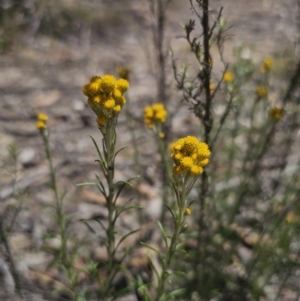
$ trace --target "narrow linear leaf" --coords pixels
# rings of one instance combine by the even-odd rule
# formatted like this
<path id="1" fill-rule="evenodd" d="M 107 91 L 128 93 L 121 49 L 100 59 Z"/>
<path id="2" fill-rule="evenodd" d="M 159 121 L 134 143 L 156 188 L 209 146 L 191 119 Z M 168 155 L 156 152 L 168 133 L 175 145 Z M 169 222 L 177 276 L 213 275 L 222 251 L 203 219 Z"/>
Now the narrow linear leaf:
<path id="1" fill-rule="evenodd" d="M 99 223 L 100 225 L 104 230 L 105 231 L 107 232 L 107 228 L 105 227 L 99 218 L 94 218 L 93 220 Z"/>
<path id="2" fill-rule="evenodd" d="M 96 177 L 100 186 L 101 186 L 102 190 L 105 191 L 105 195 L 106 194 L 106 190 L 102 182 L 97 174 L 95 174 Z"/>
<path id="3" fill-rule="evenodd" d="M 185 245 L 183 243 L 179 243 L 178 245 L 177 243 L 175 250 L 178 251 L 186 253 L 184 252 L 186 252 L 183 247 Z"/>
<path id="4" fill-rule="evenodd" d="M 130 232 L 123 236 L 119 242 L 118 243 L 115 249 L 115 253 L 117 251 L 120 245 L 126 238 L 135 233 L 141 230 L 139 229 L 135 230 L 134 230 Z"/>
<path id="5" fill-rule="evenodd" d="M 148 259 L 149 257 L 150 264 L 156 275 L 157 279 L 160 279 L 160 276 L 155 266 L 151 256 L 150 255 L 149 253 L 148 255 Z"/>
<path id="6" fill-rule="evenodd" d="M 93 137 L 91 135 L 90 137 L 92 140 L 96 149 L 98 154 L 101 161 L 104 161 L 101 153 L 97 143 Z"/>
<path id="7" fill-rule="evenodd" d="M 163 293 L 160 299 L 158 300 L 163 301 L 168 300 L 168 297 L 166 293 Z"/>
<path id="8" fill-rule="evenodd" d="M 119 207 L 120 209 L 124 208 L 135 199 L 133 198 L 131 198 L 121 206 Z"/>
<path id="9" fill-rule="evenodd" d="M 107 158 L 107 154 L 108 154 L 107 148 L 105 143 L 105 139 L 103 137 L 102 142 L 102 146 L 104 154 L 104 157 Z"/>
<path id="10" fill-rule="evenodd" d="M 194 199 L 193 201 L 192 199 L 188 205 L 189 208 L 194 202 Z"/>
<path id="11" fill-rule="evenodd" d="M 125 181 L 126 180 L 120 180 L 116 183 L 118 184 L 119 183 L 125 183 L 132 187 L 132 184 L 130 182 L 135 179 L 139 178 L 139 176 L 134 176 L 136 177 L 133 177 Z"/>
<path id="12" fill-rule="evenodd" d="M 128 147 L 124 147 L 122 148 L 117 151 L 116 152 L 114 156 L 114 158 L 123 150 L 127 148 Z"/>
<path id="13" fill-rule="evenodd" d="M 185 289 L 181 288 L 182 289 L 177 289 L 168 293 L 167 295 L 171 297 L 174 297 L 182 295 L 187 291 Z"/>
<path id="14" fill-rule="evenodd" d="M 167 250 L 169 248 L 167 238 L 168 237 L 161 223 L 158 221 L 158 225 L 163 236 L 163 237 L 165 244 Z"/>
<path id="15" fill-rule="evenodd" d="M 121 187 L 118 190 L 115 198 L 114 203 L 115 204 L 119 196 L 126 185 L 130 186 L 131 188 L 132 186 L 133 185 L 129 182 L 132 181 L 134 179 L 138 178 L 139 176 L 131 178 L 130 179 L 126 181 L 122 181 L 122 180 L 117 182 L 116 185 L 120 184 L 122 183 Z"/>
<path id="16" fill-rule="evenodd" d="M 98 189 L 105 198 L 107 199 L 107 196 L 105 190 L 104 192 L 99 184 L 97 187 Z"/>
<path id="17" fill-rule="evenodd" d="M 151 246 L 146 243 L 142 242 L 140 242 L 142 245 L 155 252 L 159 257 L 162 263 L 164 263 L 165 260 L 164 259 L 162 255 L 158 250 Z"/>
<path id="18" fill-rule="evenodd" d="M 117 200 L 125 186 L 127 185 L 125 183 L 122 185 L 121 186 L 118 190 L 115 197 L 114 202 L 113 202 L 115 206 Z"/>
<path id="19" fill-rule="evenodd" d="M 86 220 L 82 219 L 80 221 L 84 223 L 88 228 L 91 232 L 97 236 L 98 236 L 95 230 L 90 226 Z"/>
<path id="20" fill-rule="evenodd" d="M 107 195 L 106 190 L 102 182 L 98 176 L 99 175 L 95 175 L 99 183 L 97 186 L 97 187 L 99 190 L 103 195 L 107 200 Z"/>
<path id="21" fill-rule="evenodd" d="M 119 260 L 120 264 L 121 264 L 128 255 L 129 252 L 132 248 L 132 246 L 128 246 L 130 247 L 127 247 L 123 255 Z M 125 266 L 125 271 L 127 269 Z"/>
<path id="22" fill-rule="evenodd" d="M 131 206 L 127 207 L 117 210 L 116 217 L 115 216 L 115 220 L 117 216 L 118 217 L 124 212 L 128 210 L 135 209 L 142 209 L 142 207 L 140 206 Z"/>
<path id="23" fill-rule="evenodd" d="M 181 271 L 173 271 L 173 275 L 174 274 L 179 277 L 186 277 L 186 273 Z"/>
<path id="24" fill-rule="evenodd" d="M 176 195 L 176 199 L 178 200 L 179 198 L 179 194 L 178 189 L 176 185 L 172 180 L 171 183 L 173 187 L 174 191 Z"/>
<path id="25" fill-rule="evenodd" d="M 107 173 L 107 167 L 105 162 L 100 160 L 95 160 L 95 163 L 96 161 L 99 165 L 99 166 L 104 174 L 105 176 Z"/>
<path id="26" fill-rule="evenodd" d="M 87 186 L 97 186 L 97 183 L 93 182 L 85 182 L 81 183 L 75 184 L 76 187 Z"/>
<path id="27" fill-rule="evenodd" d="M 164 206 L 168 209 L 171 214 L 174 221 L 175 221 L 175 217 L 171 209 L 168 205 L 165 204 Z"/>

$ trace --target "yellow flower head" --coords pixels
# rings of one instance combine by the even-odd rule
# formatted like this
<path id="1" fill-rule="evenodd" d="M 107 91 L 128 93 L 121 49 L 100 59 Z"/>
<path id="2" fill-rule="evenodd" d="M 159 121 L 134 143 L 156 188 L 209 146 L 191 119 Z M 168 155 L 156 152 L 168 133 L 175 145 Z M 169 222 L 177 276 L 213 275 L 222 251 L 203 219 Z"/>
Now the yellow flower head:
<path id="1" fill-rule="evenodd" d="M 37 117 L 36 128 L 40 130 L 47 128 L 47 123 L 48 117 L 45 113 L 41 113 L 41 112 L 37 114 Z"/>
<path id="2" fill-rule="evenodd" d="M 175 165 L 173 168 L 173 176 L 176 177 L 184 175 L 195 177 L 193 176 L 198 176 L 203 173 L 203 167 L 207 165 L 209 162 L 210 151 L 207 144 L 198 140 L 195 136 L 189 136 L 180 139 L 170 145 L 171 157 Z"/>
<path id="3" fill-rule="evenodd" d="M 123 94 L 129 88 L 129 84 L 127 80 L 123 79 L 116 79 L 113 75 L 106 74 L 101 77 L 99 76 L 93 76 L 88 84 L 84 85 L 82 90 L 84 94 L 88 97 L 88 104 L 93 110 L 97 116 L 106 116 L 106 118 L 117 116 L 126 102 L 126 100 Z"/>
<path id="4" fill-rule="evenodd" d="M 223 80 L 225 83 L 229 83 L 233 82 L 234 78 L 234 74 L 232 72 L 228 71 L 226 71 L 223 76 Z"/>
<path id="5" fill-rule="evenodd" d="M 118 89 L 123 93 L 124 93 L 128 90 L 129 86 L 129 82 L 126 80 L 122 78 L 118 80 L 116 84 Z"/>
<path id="6" fill-rule="evenodd" d="M 106 74 L 101 77 L 100 86 L 101 91 L 107 95 L 109 95 L 114 89 L 116 85 L 116 78 L 114 76 Z"/>
<path id="7" fill-rule="evenodd" d="M 97 120 L 98 126 L 101 127 L 105 126 L 107 122 L 107 117 L 104 115 L 98 115 Z"/>
<path id="8" fill-rule="evenodd" d="M 115 105 L 115 100 L 112 98 L 110 98 L 106 100 L 103 105 L 105 109 L 109 109 L 108 110 L 113 108 Z"/>
<path id="9" fill-rule="evenodd" d="M 260 71 L 261 73 L 265 73 L 269 72 L 272 68 L 273 64 L 273 59 L 270 57 L 268 57 L 264 59 L 263 62 L 260 67 Z"/>
<path id="10" fill-rule="evenodd" d="M 277 121 L 281 119 L 282 119 L 284 111 L 283 108 L 279 107 L 273 107 L 269 109 L 269 115 L 273 120 Z"/>
<path id="11" fill-rule="evenodd" d="M 115 99 L 121 99 L 123 96 L 122 92 L 121 91 L 121 90 L 116 87 L 115 86 L 113 93 L 114 100 Z"/>
<path id="12" fill-rule="evenodd" d="M 258 86 L 256 89 L 256 93 L 258 98 L 262 98 L 267 95 L 268 91 L 266 87 L 264 86 Z"/>
<path id="13" fill-rule="evenodd" d="M 41 112 L 37 114 L 37 120 L 40 121 L 46 122 L 48 120 L 48 116 L 44 113 L 41 113 Z"/>
<path id="14" fill-rule="evenodd" d="M 113 107 L 113 111 L 117 113 L 119 113 L 121 110 L 121 106 L 120 105 L 116 105 Z"/>
<path id="15" fill-rule="evenodd" d="M 187 207 L 185 210 L 185 215 L 190 215 L 191 214 L 191 210 L 190 207 Z"/>
<path id="16" fill-rule="evenodd" d="M 40 130 L 48 128 L 47 127 L 47 126 L 45 122 L 41 121 L 37 121 L 36 124 L 36 128 Z"/>
<path id="17" fill-rule="evenodd" d="M 152 129 L 154 124 L 161 124 L 165 122 L 167 117 L 167 112 L 163 104 L 161 103 L 156 103 L 151 106 L 148 106 L 144 108 L 144 121 L 149 129 Z"/>

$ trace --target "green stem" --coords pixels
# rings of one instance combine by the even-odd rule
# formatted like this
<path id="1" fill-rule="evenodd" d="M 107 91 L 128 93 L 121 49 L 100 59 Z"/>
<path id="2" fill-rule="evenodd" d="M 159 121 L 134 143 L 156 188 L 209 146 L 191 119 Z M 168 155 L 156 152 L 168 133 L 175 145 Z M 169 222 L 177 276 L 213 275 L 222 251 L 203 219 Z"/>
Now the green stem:
<path id="1" fill-rule="evenodd" d="M 163 164 L 163 172 L 164 176 L 163 183 L 163 198 L 162 207 L 161 222 L 164 223 L 166 213 L 165 206 L 166 205 L 170 206 L 169 202 L 168 201 L 170 194 L 170 190 L 168 185 L 167 184 L 168 182 L 169 184 L 172 179 L 172 173 L 170 163 L 167 157 L 167 155 L 165 143 L 164 139 L 159 136 L 159 133 L 155 133 L 158 141 L 159 149 L 161 156 Z"/>
<path id="2" fill-rule="evenodd" d="M 108 227 L 106 232 L 108 240 L 107 242 L 107 246 L 108 262 L 106 266 L 106 278 L 104 289 L 103 295 L 105 301 L 110 297 L 111 293 L 113 277 L 115 270 L 114 264 L 115 244 L 115 233 L 114 229 L 115 223 L 114 217 L 115 213 L 114 196 L 115 192 L 114 177 L 114 167 L 115 145 L 115 139 L 116 135 L 115 128 L 115 123 L 109 127 L 107 127 L 107 131 L 104 136 L 104 154 L 107 165 L 107 170 L 106 179 L 109 191 L 107 199 L 108 219 Z"/>
<path id="3" fill-rule="evenodd" d="M 159 137 L 159 133 L 158 132 L 157 136 L 159 147 L 160 152 L 162 157 L 164 168 L 168 176 L 168 178 L 169 182 L 172 178 L 172 174 L 170 162 L 168 159 L 166 149 L 165 142 L 163 138 Z"/>
<path id="4" fill-rule="evenodd" d="M 62 246 L 61 247 L 61 251 L 60 255 L 62 264 L 66 267 L 67 270 L 69 270 L 69 266 L 70 264 L 68 256 L 67 247 L 67 241 L 66 224 L 63 209 L 63 204 L 62 200 L 59 196 L 57 184 L 56 173 L 53 163 L 53 162 L 49 141 L 49 135 L 46 129 L 42 131 L 42 135 L 45 147 L 46 154 L 48 161 L 50 170 L 50 174 L 51 186 L 54 192 L 55 201 L 56 205 L 56 210 L 57 218 L 60 230 L 61 242 Z"/>
<path id="5" fill-rule="evenodd" d="M 185 198 L 185 193 L 182 193 L 181 198 L 181 200 L 179 200 L 178 204 L 183 204 L 183 205 L 179 207 L 178 216 L 175 221 L 175 230 L 173 234 L 171 239 L 171 243 L 167 251 L 167 254 L 165 259 L 163 262 L 163 270 L 160 277 L 158 286 L 156 296 L 153 301 L 159 301 L 162 296 L 164 292 L 164 288 L 165 282 L 167 279 L 169 275 L 168 270 L 170 266 L 173 257 L 176 251 L 176 248 L 180 233 L 182 232 L 182 229 L 184 225 L 184 220 L 185 220 L 184 216 L 185 210 L 184 204 Z"/>

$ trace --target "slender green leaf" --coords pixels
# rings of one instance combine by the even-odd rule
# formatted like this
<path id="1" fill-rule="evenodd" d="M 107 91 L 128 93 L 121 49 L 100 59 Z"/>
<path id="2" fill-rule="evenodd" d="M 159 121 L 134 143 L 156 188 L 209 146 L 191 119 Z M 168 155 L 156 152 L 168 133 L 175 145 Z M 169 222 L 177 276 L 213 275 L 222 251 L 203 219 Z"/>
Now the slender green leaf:
<path id="1" fill-rule="evenodd" d="M 188 205 L 189 208 L 194 202 L 194 199 L 193 201 L 192 199 Z"/>
<path id="2" fill-rule="evenodd" d="M 107 229 L 103 224 L 99 218 L 95 218 L 91 219 L 99 223 L 100 225 L 104 230 L 105 231 L 107 232 Z"/>
<path id="3" fill-rule="evenodd" d="M 97 186 L 97 183 L 93 182 L 82 182 L 84 183 L 79 183 L 75 185 L 76 187 L 87 186 Z"/>
<path id="4" fill-rule="evenodd" d="M 97 178 L 99 185 L 101 185 L 102 188 L 105 192 L 105 188 L 103 184 L 103 183 L 97 174 L 95 174 L 96 179 Z"/>
<path id="5" fill-rule="evenodd" d="M 130 186 L 131 188 L 132 186 L 133 185 L 129 182 L 136 178 L 138 177 L 133 177 L 126 181 L 122 181 L 122 180 L 117 182 L 116 185 L 121 184 L 122 184 L 121 187 L 120 186 L 117 192 L 115 197 L 114 204 L 115 204 L 120 194 L 126 185 Z"/>
<path id="6" fill-rule="evenodd" d="M 94 144 L 98 154 L 101 161 L 104 161 L 101 153 L 97 143 L 93 137 L 91 135 L 90 137 L 92 140 Z"/>
<path id="7" fill-rule="evenodd" d="M 173 213 L 171 209 L 168 205 L 164 205 L 169 211 L 171 214 L 174 221 L 175 221 L 175 218 Z"/>
<path id="8" fill-rule="evenodd" d="M 142 245 L 155 252 L 159 257 L 162 263 L 164 264 L 165 261 L 161 253 L 153 247 L 147 244 L 148 243 L 140 242 Z"/>
<path id="9" fill-rule="evenodd" d="M 132 246 L 128 247 L 127 247 L 123 255 L 119 260 L 120 263 L 122 263 L 127 256 L 129 252 L 132 248 Z M 125 266 L 125 271 L 127 269 Z"/>
<path id="10" fill-rule="evenodd" d="M 105 198 L 107 199 L 107 197 L 106 192 L 102 189 L 100 185 L 97 186 L 98 189 Z"/>
<path id="11" fill-rule="evenodd" d="M 140 178 L 140 176 L 138 175 L 136 176 L 131 178 L 125 181 L 123 180 L 118 181 L 117 183 L 128 183 L 128 185 L 132 187 L 132 184 L 130 183 L 132 180 Z"/>
<path id="12" fill-rule="evenodd" d="M 126 238 L 135 233 L 141 230 L 139 229 L 135 230 L 134 230 L 128 233 L 121 238 L 117 245 L 115 249 L 115 253 L 117 251 L 120 245 Z"/>
<path id="13" fill-rule="evenodd" d="M 163 236 L 163 237 L 165 244 L 167 250 L 169 247 L 167 239 L 168 237 L 161 223 L 160 222 L 159 220 L 158 223 L 157 221 L 160 230 Z"/>
<path id="14" fill-rule="evenodd" d="M 178 245 L 177 243 L 175 250 L 179 252 L 186 253 L 186 250 L 183 248 L 184 244 L 183 243 L 179 243 Z"/>
<path id="15" fill-rule="evenodd" d="M 127 184 L 126 183 L 122 183 L 124 184 L 122 185 L 121 186 L 118 190 L 115 197 L 114 202 L 113 202 L 115 206 L 117 200 L 123 189 Z"/>
<path id="16" fill-rule="evenodd" d="M 173 271 L 173 274 L 179 277 L 186 277 L 186 272 L 180 271 Z"/>
<path id="17" fill-rule="evenodd" d="M 104 154 L 104 156 L 107 160 L 107 156 L 108 152 L 106 145 L 104 137 L 102 140 L 102 146 Z"/>
<path id="18" fill-rule="evenodd" d="M 124 147 L 122 148 L 117 151 L 116 152 L 114 156 L 114 160 L 115 158 L 120 152 L 126 148 L 127 147 Z"/>
<path id="19" fill-rule="evenodd" d="M 156 275 L 157 279 L 160 279 L 160 276 L 155 266 L 151 256 L 152 255 L 148 254 L 148 259 L 149 257 L 150 264 Z"/>
<path id="20" fill-rule="evenodd" d="M 155 252 L 159 255 L 160 255 L 160 252 L 153 247 L 147 244 L 148 243 L 140 242 L 142 245 Z"/>
<path id="21" fill-rule="evenodd" d="M 83 219 L 79 220 L 84 223 L 88 228 L 91 232 L 97 236 L 98 236 L 98 235 L 94 229 L 88 224 L 87 220 Z"/>
<path id="22" fill-rule="evenodd" d="M 117 210 L 115 217 L 115 219 L 118 217 L 124 212 L 131 209 L 142 209 L 142 207 L 140 206 L 130 206 L 128 207 L 127 207 Z"/>
<path id="23" fill-rule="evenodd" d="M 163 293 L 159 300 L 162 301 L 168 300 L 168 297 L 166 293 Z"/>
<path id="24" fill-rule="evenodd" d="M 99 175 L 95 175 L 98 181 L 99 185 L 97 185 L 97 186 L 99 190 L 107 200 L 107 197 L 108 199 L 107 194 L 105 188 L 102 182 L 98 176 Z"/>
<path id="25" fill-rule="evenodd" d="M 186 291 L 185 289 L 181 288 L 182 289 L 177 289 L 168 293 L 167 296 L 168 294 L 168 299 L 170 295 L 171 298 L 173 298 L 177 296 L 183 295 Z"/>

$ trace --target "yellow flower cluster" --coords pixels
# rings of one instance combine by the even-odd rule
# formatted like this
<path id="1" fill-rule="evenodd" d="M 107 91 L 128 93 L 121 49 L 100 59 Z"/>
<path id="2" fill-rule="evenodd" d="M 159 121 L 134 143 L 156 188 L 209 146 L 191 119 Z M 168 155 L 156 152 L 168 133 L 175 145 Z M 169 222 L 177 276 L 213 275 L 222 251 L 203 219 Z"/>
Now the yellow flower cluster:
<path id="1" fill-rule="evenodd" d="M 173 168 L 173 177 L 184 176 L 197 176 L 203 173 L 203 167 L 207 165 L 209 162 L 210 151 L 207 144 L 198 140 L 196 137 L 192 136 L 186 136 L 188 137 L 182 138 L 175 142 L 170 146 L 171 150 L 171 157 L 176 165 Z"/>
<path id="2" fill-rule="evenodd" d="M 266 58 L 265 58 L 260 67 L 260 71 L 261 73 L 265 73 L 269 72 L 272 68 L 273 64 L 273 59 L 269 57 L 268 57 Z"/>
<path id="3" fill-rule="evenodd" d="M 40 130 L 42 130 L 47 128 L 47 124 L 48 116 L 46 114 L 42 113 L 38 113 L 37 116 L 36 128 Z"/>
<path id="4" fill-rule="evenodd" d="M 146 106 L 144 109 L 144 121 L 148 128 L 151 129 L 152 129 L 154 124 L 161 124 L 165 122 L 167 117 L 167 112 L 163 104 L 161 103 L 156 103 L 151 106 Z"/>
<path id="5" fill-rule="evenodd" d="M 90 79 L 90 83 L 85 85 L 82 90 L 84 94 L 88 97 L 88 103 L 89 105 L 97 115 L 97 120 L 99 125 L 105 125 L 109 117 L 118 115 L 126 101 L 126 100 L 123 94 L 126 92 L 129 87 L 128 81 L 124 79 L 116 79 L 114 76 L 106 74 L 101 77 L 99 76 L 94 76 Z"/>
<path id="6" fill-rule="evenodd" d="M 234 74 L 232 72 L 228 71 L 226 71 L 223 76 L 223 80 L 225 83 L 229 83 L 233 82 L 234 78 Z"/>
<path id="7" fill-rule="evenodd" d="M 260 98 L 261 98 L 267 95 L 268 91 L 266 87 L 264 86 L 258 86 L 256 89 L 256 93 L 259 99 Z"/>
<path id="8" fill-rule="evenodd" d="M 283 114 L 283 108 L 277 107 L 273 107 L 269 109 L 269 116 L 276 121 L 280 120 L 281 118 L 282 120 Z"/>

